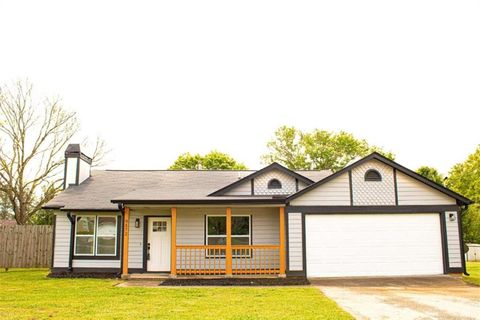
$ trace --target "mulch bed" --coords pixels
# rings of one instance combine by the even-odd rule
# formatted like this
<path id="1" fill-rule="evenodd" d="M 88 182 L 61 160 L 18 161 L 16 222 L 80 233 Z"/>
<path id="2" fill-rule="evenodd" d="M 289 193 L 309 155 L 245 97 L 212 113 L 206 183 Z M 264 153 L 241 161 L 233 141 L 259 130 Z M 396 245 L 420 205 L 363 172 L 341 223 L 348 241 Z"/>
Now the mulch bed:
<path id="1" fill-rule="evenodd" d="M 167 279 L 160 284 L 160 286 L 302 286 L 311 284 L 306 278 L 302 277 L 289 277 L 287 278 L 226 278 L 204 279 L 185 279 L 181 278 L 171 279 Z"/>
<path id="2" fill-rule="evenodd" d="M 118 278 L 118 273 L 101 273 L 97 272 L 89 273 L 81 272 L 83 273 L 75 272 L 53 272 L 55 273 L 51 273 L 46 277 L 53 278 L 94 278 L 107 279 L 111 279 Z"/>

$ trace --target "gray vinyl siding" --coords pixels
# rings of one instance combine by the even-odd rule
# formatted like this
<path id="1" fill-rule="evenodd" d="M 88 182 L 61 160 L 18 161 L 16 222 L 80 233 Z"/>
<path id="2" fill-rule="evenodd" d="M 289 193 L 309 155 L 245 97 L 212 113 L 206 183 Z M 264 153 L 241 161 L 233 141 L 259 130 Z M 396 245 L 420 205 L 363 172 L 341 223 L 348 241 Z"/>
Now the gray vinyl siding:
<path id="1" fill-rule="evenodd" d="M 453 211 L 454 212 L 446 212 L 445 216 L 447 240 L 448 255 L 449 265 L 450 268 L 458 268 L 462 267 L 459 232 L 458 223 L 457 219 L 459 218 L 457 212 Z M 451 222 L 449 218 L 450 214 L 454 214 L 456 219 Z"/>
<path id="2" fill-rule="evenodd" d="M 226 215 L 226 208 L 210 207 L 203 208 L 187 207 L 177 207 L 177 245 L 205 245 L 205 215 Z M 251 215 L 251 226 L 252 230 L 251 234 L 252 244 L 264 244 L 279 245 L 279 208 L 232 208 L 232 215 Z M 170 216 L 170 209 L 155 209 L 148 208 L 144 209 L 132 209 L 130 213 L 129 240 L 129 268 L 143 268 L 144 216 L 148 215 L 155 216 Z M 135 220 L 140 218 L 140 227 L 135 229 Z M 177 261 L 181 261 L 180 252 L 177 252 Z M 178 263 L 177 268 L 184 268 L 187 266 L 183 266 Z M 203 264 L 204 257 L 197 257 Z M 278 254 L 274 259 L 278 259 Z"/>
<path id="3" fill-rule="evenodd" d="M 133 208 L 130 210 L 129 229 L 129 239 L 128 268 L 143 268 L 143 259 L 144 225 L 144 216 L 170 216 L 170 209 L 166 208 Z M 140 223 L 138 228 L 135 227 L 135 219 L 139 219 Z"/>
<path id="4" fill-rule="evenodd" d="M 299 271 L 303 270 L 303 244 L 302 221 L 302 213 L 288 213 L 288 242 L 289 264 L 289 271 Z"/>
<path id="5" fill-rule="evenodd" d="M 120 268 L 120 260 L 75 260 L 75 258 L 72 262 L 72 266 L 74 269 L 77 268 Z"/>
<path id="6" fill-rule="evenodd" d="M 350 205 L 350 190 L 348 173 L 345 173 L 315 188 L 306 193 L 291 201 L 291 205 L 296 206 L 300 206 L 304 205 L 308 206 L 323 205 L 335 205 L 339 206 L 344 205 Z"/>
<path id="7" fill-rule="evenodd" d="M 53 268 L 67 268 L 69 263 L 70 245 L 71 225 L 70 221 L 67 217 L 66 213 L 59 212 L 55 214 L 56 216 L 55 236 L 54 251 L 54 255 Z M 120 268 L 120 260 L 80 260 L 72 259 L 72 268 Z M 102 215 L 100 216 L 110 215 L 109 213 L 99 212 L 86 212 L 78 213 L 72 212 L 72 215 Z M 120 252 L 121 248 L 120 247 L 116 250 Z"/>
<path id="8" fill-rule="evenodd" d="M 226 192 L 225 195 L 232 196 L 247 195 L 251 195 L 251 181 L 249 180 L 242 183 L 240 184 L 234 188 Z"/>
<path id="9" fill-rule="evenodd" d="M 177 245 L 201 245 L 205 244 L 205 215 L 225 215 L 225 208 L 212 208 L 177 208 Z M 232 215 L 251 215 L 251 237 L 253 245 L 279 245 L 279 208 L 232 208 Z M 247 260 L 245 267 L 249 266 L 251 260 L 252 264 L 271 266 L 278 265 L 279 259 L 278 251 L 271 254 L 268 258 L 260 260 L 260 254 L 254 254 L 252 259 L 242 259 L 244 264 Z M 197 255 L 191 260 L 202 266 L 206 265 L 207 267 L 213 263 L 213 259 L 205 259 L 205 252 L 201 251 L 197 251 Z M 181 251 L 177 250 L 177 269 L 181 269 L 193 267 L 188 261 L 182 263 Z M 241 264 L 236 265 L 238 259 L 234 257 L 232 263 L 234 268 L 243 268 Z M 216 259 L 220 267 L 224 267 L 225 259 Z"/>
<path id="10" fill-rule="evenodd" d="M 398 204 L 401 205 L 456 205 L 456 200 L 436 190 L 431 187 L 424 184 L 402 173 L 397 171 Z"/>
<path id="11" fill-rule="evenodd" d="M 70 236 L 71 224 L 65 213 L 61 212 L 54 213 L 56 217 L 55 236 L 53 266 L 55 268 L 64 268 L 68 267 L 69 260 L 70 244 Z"/>

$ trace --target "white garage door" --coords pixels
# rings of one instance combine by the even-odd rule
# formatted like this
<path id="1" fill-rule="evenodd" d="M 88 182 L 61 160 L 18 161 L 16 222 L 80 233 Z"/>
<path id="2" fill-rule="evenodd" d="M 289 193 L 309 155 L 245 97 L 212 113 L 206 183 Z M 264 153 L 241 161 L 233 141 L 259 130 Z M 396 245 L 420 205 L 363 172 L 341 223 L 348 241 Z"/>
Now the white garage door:
<path id="1" fill-rule="evenodd" d="M 418 275 L 443 274 L 442 250 L 439 214 L 325 214 L 319 215 L 307 214 L 305 220 L 307 277 L 363 276 Z"/>

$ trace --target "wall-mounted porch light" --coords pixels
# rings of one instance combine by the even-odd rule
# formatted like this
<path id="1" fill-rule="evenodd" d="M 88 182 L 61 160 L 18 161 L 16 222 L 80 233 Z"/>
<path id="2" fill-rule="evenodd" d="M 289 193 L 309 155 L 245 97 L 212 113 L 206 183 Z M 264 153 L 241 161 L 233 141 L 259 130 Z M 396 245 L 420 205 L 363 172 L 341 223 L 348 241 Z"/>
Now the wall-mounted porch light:
<path id="1" fill-rule="evenodd" d="M 135 223 L 135 228 L 139 228 L 140 226 L 140 219 L 138 218 L 136 218 Z"/>
<path id="2" fill-rule="evenodd" d="M 449 216 L 449 220 L 453 222 L 454 221 L 456 221 L 456 215 L 454 213 L 450 213 Z"/>

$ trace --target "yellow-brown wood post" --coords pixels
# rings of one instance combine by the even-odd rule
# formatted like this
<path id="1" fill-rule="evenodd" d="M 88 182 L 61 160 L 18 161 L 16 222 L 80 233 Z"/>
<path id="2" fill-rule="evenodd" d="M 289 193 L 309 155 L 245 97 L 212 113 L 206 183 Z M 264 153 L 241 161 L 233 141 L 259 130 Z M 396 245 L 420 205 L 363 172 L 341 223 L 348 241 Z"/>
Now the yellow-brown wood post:
<path id="1" fill-rule="evenodd" d="M 170 273 L 172 277 L 176 277 L 176 230 L 177 216 L 177 212 L 176 208 L 171 208 L 171 265 L 171 269 Z"/>
<path id="2" fill-rule="evenodd" d="M 129 232 L 129 227 L 130 209 L 127 207 L 124 208 L 123 223 L 123 247 L 122 274 L 122 278 L 128 277 L 128 254 Z"/>
<path id="3" fill-rule="evenodd" d="M 280 248 L 279 252 L 280 256 L 280 268 L 279 272 L 280 276 L 285 276 L 286 270 L 285 264 L 286 260 L 285 243 L 286 243 L 285 238 L 285 211 L 284 207 L 280 207 L 279 210 L 279 222 L 280 244 Z"/>
<path id="4" fill-rule="evenodd" d="M 226 276 L 232 276 L 232 252 L 231 233 L 231 226 L 232 222 L 231 217 L 232 216 L 231 212 L 231 208 L 226 208 L 226 257 L 225 264 L 226 272 Z"/>

